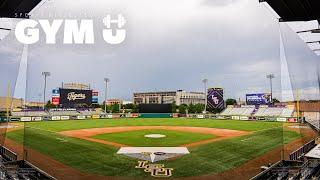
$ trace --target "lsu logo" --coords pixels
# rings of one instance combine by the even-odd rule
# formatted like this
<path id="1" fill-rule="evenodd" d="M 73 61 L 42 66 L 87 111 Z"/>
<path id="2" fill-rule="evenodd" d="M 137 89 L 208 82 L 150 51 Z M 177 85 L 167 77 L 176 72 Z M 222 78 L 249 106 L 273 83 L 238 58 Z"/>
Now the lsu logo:
<path id="1" fill-rule="evenodd" d="M 147 164 L 150 162 L 146 161 L 138 161 L 138 165 L 134 168 L 140 169 L 144 169 L 144 172 L 150 173 L 152 177 L 171 177 L 172 175 L 173 168 L 165 168 L 164 164 Z"/>

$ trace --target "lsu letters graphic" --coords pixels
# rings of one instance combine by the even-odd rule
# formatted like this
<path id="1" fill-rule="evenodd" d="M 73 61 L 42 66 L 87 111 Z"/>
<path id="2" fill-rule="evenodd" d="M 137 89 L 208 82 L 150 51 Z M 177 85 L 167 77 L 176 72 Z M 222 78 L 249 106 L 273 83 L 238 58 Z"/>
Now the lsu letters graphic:
<path id="1" fill-rule="evenodd" d="M 147 164 L 150 162 L 146 161 L 138 161 L 138 165 L 134 168 L 140 169 L 144 169 L 144 172 L 150 173 L 152 177 L 171 177 L 172 175 L 173 168 L 165 168 L 164 164 Z"/>

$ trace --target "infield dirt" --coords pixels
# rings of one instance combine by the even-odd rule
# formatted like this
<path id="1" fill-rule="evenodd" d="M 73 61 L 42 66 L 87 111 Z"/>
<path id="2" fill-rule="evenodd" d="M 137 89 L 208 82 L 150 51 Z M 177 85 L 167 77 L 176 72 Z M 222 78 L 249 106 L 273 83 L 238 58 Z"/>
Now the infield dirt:
<path id="1" fill-rule="evenodd" d="M 224 129 L 209 128 L 199 127 L 194 127 L 174 126 L 133 126 L 129 127 L 114 127 L 100 128 L 84 129 L 67 131 L 59 132 L 59 134 L 66 136 L 78 138 L 100 143 L 110 145 L 117 147 L 127 147 L 128 145 L 97 139 L 91 137 L 100 134 L 115 133 L 131 131 L 146 130 L 150 130 L 154 129 L 159 130 L 171 130 L 176 131 L 189 132 L 203 134 L 211 134 L 216 136 L 215 138 L 209 139 L 188 144 L 180 145 L 183 147 L 187 147 L 196 146 L 213 142 L 222 140 L 242 136 L 250 133 L 249 132 L 243 131 Z"/>

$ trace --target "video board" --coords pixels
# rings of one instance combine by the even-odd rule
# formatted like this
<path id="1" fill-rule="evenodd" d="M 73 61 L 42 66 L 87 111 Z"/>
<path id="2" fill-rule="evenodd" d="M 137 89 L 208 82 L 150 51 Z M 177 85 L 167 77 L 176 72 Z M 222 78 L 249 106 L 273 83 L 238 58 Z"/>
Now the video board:
<path id="1" fill-rule="evenodd" d="M 246 101 L 247 105 L 269 105 L 271 103 L 270 99 L 271 95 L 268 93 L 256 93 L 254 94 L 246 94 Z"/>
<path id="2" fill-rule="evenodd" d="M 63 89 L 61 88 L 59 89 L 60 93 L 60 106 L 66 108 L 88 107 L 90 107 L 92 103 L 92 90 L 88 90 L 72 89 Z"/>

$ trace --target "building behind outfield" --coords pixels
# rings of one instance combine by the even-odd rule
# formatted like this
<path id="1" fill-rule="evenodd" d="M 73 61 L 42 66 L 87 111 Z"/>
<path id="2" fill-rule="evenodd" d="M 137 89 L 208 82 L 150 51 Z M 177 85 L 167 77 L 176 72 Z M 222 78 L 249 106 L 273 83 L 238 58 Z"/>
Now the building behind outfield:
<path id="1" fill-rule="evenodd" d="M 8 99 L 7 97 L 0 97 L 0 112 L 2 111 L 6 111 L 8 107 L 10 110 L 10 108 L 14 109 L 17 108 L 21 108 L 23 105 L 23 99 L 11 98 Z"/>
<path id="2" fill-rule="evenodd" d="M 182 90 L 179 90 L 175 91 L 169 91 L 149 92 L 142 92 L 134 93 L 133 96 L 133 103 L 136 104 L 170 104 L 175 103 L 176 105 L 187 104 L 204 104 L 205 102 L 205 93 L 201 92 L 187 92 Z"/>

